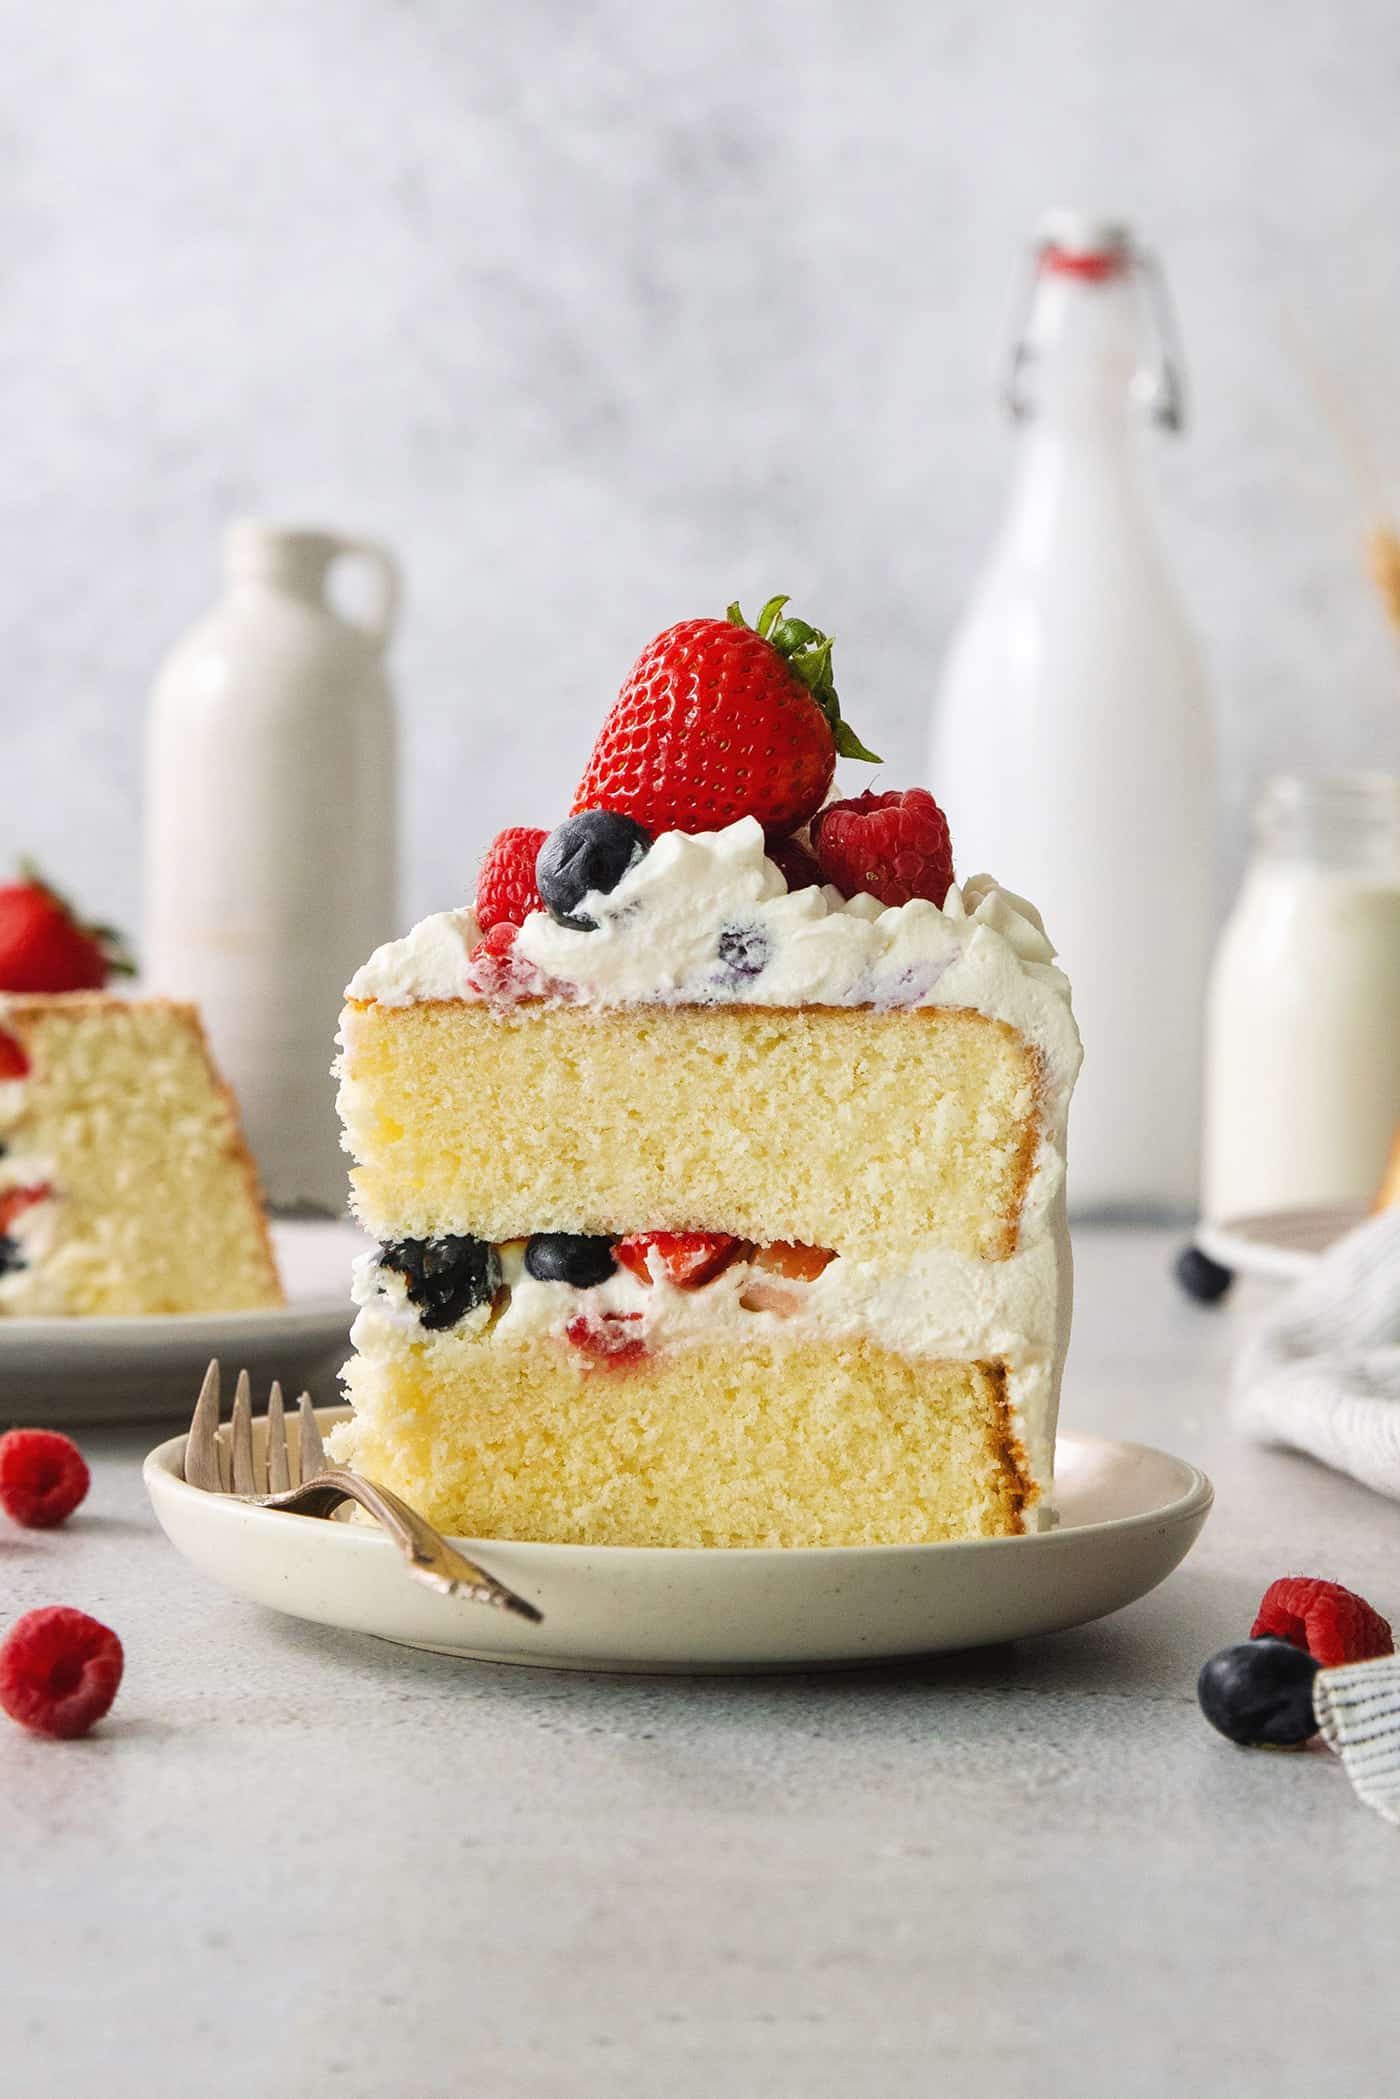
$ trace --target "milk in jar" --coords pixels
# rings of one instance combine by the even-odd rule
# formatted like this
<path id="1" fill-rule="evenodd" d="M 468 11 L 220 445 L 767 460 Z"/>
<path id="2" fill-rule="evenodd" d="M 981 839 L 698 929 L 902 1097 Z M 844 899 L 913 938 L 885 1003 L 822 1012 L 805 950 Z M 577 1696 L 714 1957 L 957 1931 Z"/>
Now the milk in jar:
<path id="1" fill-rule="evenodd" d="M 1255 813 L 1256 845 L 1238 901 L 1219 942 L 1208 996 L 1203 1180 L 1205 1215 L 1216 1222 L 1269 1211 L 1370 1200 L 1400 1118 L 1400 780 L 1381 773 L 1324 778 L 1281 776 L 1268 782 Z"/>

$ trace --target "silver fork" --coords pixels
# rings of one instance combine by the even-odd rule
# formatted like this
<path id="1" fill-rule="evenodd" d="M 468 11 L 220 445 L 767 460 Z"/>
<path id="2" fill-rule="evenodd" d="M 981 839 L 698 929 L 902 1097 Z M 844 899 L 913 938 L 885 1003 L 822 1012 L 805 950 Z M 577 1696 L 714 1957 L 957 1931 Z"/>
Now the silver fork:
<path id="1" fill-rule="evenodd" d="M 219 1361 L 212 1359 L 206 1372 L 186 1440 L 183 1467 L 185 1482 L 206 1492 L 230 1494 L 259 1506 L 323 1518 L 350 1499 L 370 1513 L 398 1546 L 411 1573 L 433 1589 L 505 1609 L 539 1624 L 542 1613 L 461 1553 L 393 1492 L 344 1468 L 329 1465 L 309 1394 L 302 1392 L 298 1403 L 299 1433 L 294 1452 L 289 1446 L 281 1385 L 274 1381 L 269 1392 L 264 1463 L 265 1492 L 259 1489 L 252 1431 L 251 1383 L 246 1369 L 239 1371 L 227 1445 L 219 1434 L 221 1379 Z"/>

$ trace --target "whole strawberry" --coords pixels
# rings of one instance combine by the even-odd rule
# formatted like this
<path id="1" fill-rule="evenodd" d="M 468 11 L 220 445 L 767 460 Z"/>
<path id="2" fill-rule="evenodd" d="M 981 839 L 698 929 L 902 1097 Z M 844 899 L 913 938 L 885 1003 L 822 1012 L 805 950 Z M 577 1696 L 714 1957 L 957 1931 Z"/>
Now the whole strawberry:
<path id="1" fill-rule="evenodd" d="M 773 835 L 785 835 L 807 821 L 826 798 L 838 754 L 878 764 L 842 718 L 832 676 L 832 641 L 802 620 L 781 617 L 787 598 L 770 598 L 752 630 L 735 603 L 726 617 L 685 620 L 659 634 L 640 655 L 602 727 L 573 802 L 573 813 L 600 807 L 631 817 L 650 831 L 708 832 L 752 815 Z"/>
<path id="2" fill-rule="evenodd" d="M 102 989 L 112 974 L 132 974 L 134 967 L 118 934 L 108 926 L 82 924 L 69 904 L 41 878 L 31 863 L 22 862 L 20 881 L 0 887 L 0 992 L 43 993 Z"/>
<path id="3" fill-rule="evenodd" d="M 923 789 L 878 794 L 868 791 L 853 799 L 834 802 L 822 809 L 811 826 L 812 846 L 823 877 L 849 897 L 864 892 L 893 907 L 921 897 L 941 906 L 954 876 L 948 823 L 935 799 Z"/>

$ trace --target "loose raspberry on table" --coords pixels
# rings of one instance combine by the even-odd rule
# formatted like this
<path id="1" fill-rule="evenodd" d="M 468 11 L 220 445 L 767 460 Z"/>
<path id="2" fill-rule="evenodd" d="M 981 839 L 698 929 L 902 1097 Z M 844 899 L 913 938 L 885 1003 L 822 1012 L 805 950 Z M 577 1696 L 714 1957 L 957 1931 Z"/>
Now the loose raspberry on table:
<path id="1" fill-rule="evenodd" d="M 942 906 L 954 875 L 947 820 L 933 797 L 922 788 L 880 794 L 868 791 L 853 799 L 833 802 L 818 812 L 811 825 L 812 845 L 823 877 L 848 897 L 866 892 L 887 905 L 900 905 L 920 897 Z"/>
<path id="2" fill-rule="evenodd" d="M 0 1505 L 14 1521 L 28 1528 L 51 1528 L 63 1522 L 84 1499 L 90 1487 L 90 1472 L 80 1450 L 66 1435 L 42 1429 L 14 1429 L 0 1437 Z"/>
<path id="3" fill-rule="evenodd" d="M 1297 1576 L 1278 1579 L 1267 1588 L 1251 1630 L 1250 1639 L 1277 1638 L 1309 1653 L 1324 1668 L 1393 1654 L 1395 1650 L 1391 1626 L 1364 1599 L 1338 1584 L 1318 1578 Z"/>
<path id="4" fill-rule="evenodd" d="M 21 1042 L 12 1034 L 0 1028 L 0 1081 L 22 1079 L 28 1074 L 30 1067 L 29 1060 Z"/>
<path id="5" fill-rule="evenodd" d="M 488 848 L 479 868 L 475 900 L 476 917 L 483 935 L 504 922 L 519 927 L 530 913 L 543 908 L 534 873 L 539 852 L 549 834 L 545 830 L 527 827 L 510 827 L 501 831 Z"/>
<path id="6" fill-rule="evenodd" d="M 31 1611 L 16 1622 L 0 1646 L 0 1707 L 13 1719 L 35 1732 L 62 1740 L 85 1734 L 110 1709 L 121 1681 L 124 1659 L 122 1645 L 115 1633 L 85 1613 L 67 1606 L 49 1606 Z"/>

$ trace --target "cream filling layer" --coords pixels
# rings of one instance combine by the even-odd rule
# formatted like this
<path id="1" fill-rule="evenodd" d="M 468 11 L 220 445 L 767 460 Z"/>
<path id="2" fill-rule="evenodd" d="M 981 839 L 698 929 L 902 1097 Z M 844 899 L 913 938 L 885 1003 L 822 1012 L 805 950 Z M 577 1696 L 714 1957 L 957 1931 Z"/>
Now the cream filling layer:
<path id="1" fill-rule="evenodd" d="M 626 1339 L 640 1339 L 650 1353 L 671 1353 L 706 1344 L 870 1342 L 913 1359 L 1004 1362 L 1013 1427 L 1041 1499 L 1027 1518 L 1030 1528 L 1052 1523 L 1053 1446 L 1068 1252 L 1063 1231 L 1051 1229 L 1006 1261 L 990 1263 L 931 1247 L 897 1270 L 875 1261 L 838 1257 L 813 1282 L 789 1282 L 742 1260 L 699 1289 L 683 1290 L 659 1276 L 649 1286 L 623 1267 L 602 1284 L 586 1290 L 530 1277 L 518 1242 L 501 1250 L 509 1301 L 496 1319 L 484 1304 L 448 1332 L 521 1347 L 552 1343 L 571 1348 L 565 1331 L 574 1319 L 625 1321 Z M 361 1353 L 386 1353 L 429 1344 L 438 1336 L 422 1327 L 400 1276 L 369 1254 L 356 1263 L 353 1294 L 359 1309 L 350 1340 Z M 577 1360 L 596 1374 L 608 1375 L 608 1361 L 578 1351 Z M 742 1302 L 757 1287 L 774 1302 L 754 1308 Z"/>

